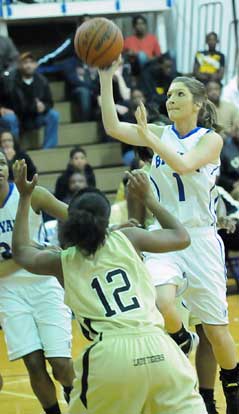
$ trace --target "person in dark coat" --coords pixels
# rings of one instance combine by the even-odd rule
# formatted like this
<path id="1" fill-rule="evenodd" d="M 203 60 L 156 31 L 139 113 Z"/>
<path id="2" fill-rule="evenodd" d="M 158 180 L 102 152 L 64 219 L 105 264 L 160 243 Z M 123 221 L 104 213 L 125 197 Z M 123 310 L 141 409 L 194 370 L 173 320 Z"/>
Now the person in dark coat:
<path id="1" fill-rule="evenodd" d="M 49 85 L 47 79 L 36 72 L 37 64 L 35 59 L 31 52 L 27 52 L 20 55 L 18 69 L 12 72 L 7 76 L 3 76 L 1 80 L 1 94 L 0 99 L 2 120 L 3 118 L 10 123 L 12 133 L 17 137 L 19 136 L 19 130 L 30 130 L 37 129 L 44 126 L 45 128 L 43 148 L 51 148 L 56 146 L 58 141 L 58 132 L 59 116 L 58 112 L 53 109 L 53 101 Z"/>

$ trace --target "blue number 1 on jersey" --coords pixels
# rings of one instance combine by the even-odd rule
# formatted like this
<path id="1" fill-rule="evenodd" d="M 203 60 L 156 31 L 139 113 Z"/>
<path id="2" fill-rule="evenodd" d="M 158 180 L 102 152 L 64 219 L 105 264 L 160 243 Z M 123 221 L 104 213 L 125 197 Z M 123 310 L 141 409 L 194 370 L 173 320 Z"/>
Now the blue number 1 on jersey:
<path id="1" fill-rule="evenodd" d="M 179 196 L 179 201 L 185 201 L 185 195 L 184 186 L 181 178 L 179 174 L 175 172 L 172 174 L 176 179 L 178 188 Z"/>

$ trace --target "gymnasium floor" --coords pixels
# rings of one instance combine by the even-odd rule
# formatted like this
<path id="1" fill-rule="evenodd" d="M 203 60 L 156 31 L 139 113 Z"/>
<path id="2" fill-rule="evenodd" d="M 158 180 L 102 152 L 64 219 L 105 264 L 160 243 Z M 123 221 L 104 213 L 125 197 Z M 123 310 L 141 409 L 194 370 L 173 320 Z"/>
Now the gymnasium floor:
<path id="1" fill-rule="evenodd" d="M 0 370 L 4 378 L 4 387 L 0 395 L 0 414 L 42 414 L 42 410 L 31 390 L 25 368 L 22 362 L 20 361 L 9 363 L 7 359 L 5 343 L 4 343 L 2 330 L 0 333 Z M 231 327 L 231 331 L 237 344 L 239 357 L 239 296 L 228 296 Z M 75 359 L 79 351 L 85 342 L 80 336 L 75 321 L 73 323 L 73 333 L 74 337 L 73 346 L 73 356 Z M 225 405 L 219 382 L 217 383 L 216 390 L 216 396 L 219 412 L 221 414 L 225 414 Z M 61 405 L 63 414 L 67 414 L 67 407 L 64 402 L 60 387 L 58 387 L 58 395 Z M 124 414 L 131 414 L 129 413 L 121 413 Z"/>

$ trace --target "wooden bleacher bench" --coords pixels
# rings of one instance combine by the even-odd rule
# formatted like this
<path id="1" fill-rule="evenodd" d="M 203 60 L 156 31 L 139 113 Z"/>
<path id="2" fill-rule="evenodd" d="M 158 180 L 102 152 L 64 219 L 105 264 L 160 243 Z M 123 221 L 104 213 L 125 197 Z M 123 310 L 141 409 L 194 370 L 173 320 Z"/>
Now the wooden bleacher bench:
<path id="1" fill-rule="evenodd" d="M 39 175 L 39 184 L 47 188 L 53 192 L 55 188 L 56 179 L 66 167 L 69 159 L 69 153 L 71 148 L 76 145 L 82 146 L 86 151 L 89 162 L 94 169 L 96 177 L 96 184 L 98 188 L 107 193 L 108 198 L 111 202 L 115 199 L 115 194 L 122 179 L 125 168 L 122 164 L 121 148 L 121 144 L 117 142 L 100 143 L 98 124 L 95 122 L 86 122 L 82 123 L 76 122 L 72 122 L 73 118 L 72 103 L 66 100 L 65 85 L 63 81 L 57 81 L 55 82 L 50 82 L 50 86 L 54 102 L 54 107 L 60 114 L 60 118 L 58 146 L 55 148 L 47 150 L 42 150 L 43 136 L 43 128 L 25 133 L 21 138 L 21 144 L 24 149 L 33 149 L 27 152 L 37 167 Z"/>

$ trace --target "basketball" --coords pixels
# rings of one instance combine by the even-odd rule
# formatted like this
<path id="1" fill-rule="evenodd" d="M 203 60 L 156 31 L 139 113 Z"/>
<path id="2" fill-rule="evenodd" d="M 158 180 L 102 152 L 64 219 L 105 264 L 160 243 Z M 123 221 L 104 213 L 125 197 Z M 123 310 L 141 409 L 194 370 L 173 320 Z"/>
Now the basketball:
<path id="1" fill-rule="evenodd" d="M 87 64 L 93 67 L 104 68 L 110 66 L 118 57 L 122 51 L 123 47 L 123 36 L 120 29 L 111 21 L 105 18 L 94 18 L 87 21 L 78 28 L 75 35 L 74 45 L 77 56 Z"/>

